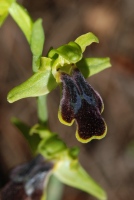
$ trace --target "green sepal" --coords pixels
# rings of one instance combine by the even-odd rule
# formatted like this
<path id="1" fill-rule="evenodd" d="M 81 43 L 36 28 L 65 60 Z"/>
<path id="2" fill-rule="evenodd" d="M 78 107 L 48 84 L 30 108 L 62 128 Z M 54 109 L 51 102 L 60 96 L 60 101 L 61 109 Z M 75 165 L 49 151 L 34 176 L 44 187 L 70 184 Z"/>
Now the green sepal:
<path id="1" fill-rule="evenodd" d="M 12 118 L 12 122 L 20 131 L 23 135 L 27 141 L 32 153 L 35 154 L 36 154 L 38 145 L 39 145 L 39 143 L 41 140 L 40 136 L 36 134 L 32 135 L 28 134 L 30 133 L 30 128 L 31 130 L 30 126 L 29 126 L 18 119 L 16 118 Z"/>
<path id="2" fill-rule="evenodd" d="M 44 31 L 42 25 L 42 19 L 40 19 L 36 20 L 33 24 L 33 25 L 31 37 L 30 45 L 33 56 L 33 71 L 36 72 L 37 72 L 40 66 L 40 59 L 42 54 L 44 43 L 45 38 L 44 33 Z"/>
<path id="3" fill-rule="evenodd" d="M 61 161 L 57 162 L 57 163 L 54 169 L 53 173 L 59 180 L 65 184 L 66 184 L 73 187 L 80 189 L 92 195 L 100 200 L 106 200 L 107 198 L 105 191 L 90 177 L 78 162 L 78 160 L 77 159 L 73 159 L 67 156 L 64 156 L 64 160 L 62 157 Z"/>
<path id="4" fill-rule="evenodd" d="M 13 2 L 9 8 L 9 12 L 12 17 L 17 24 L 23 32 L 29 44 L 30 44 L 31 37 L 32 31 L 33 22 L 31 18 L 25 8 L 19 5 L 18 3 L 14 2 Z"/>
<path id="5" fill-rule="evenodd" d="M 90 32 L 85 34 L 84 34 L 78 37 L 75 41 L 81 48 L 82 50 L 82 52 L 84 52 L 87 46 L 88 46 L 94 42 L 99 43 L 99 42 L 98 38 L 92 33 Z"/>
<path id="6" fill-rule="evenodd" d="M 85 78 L 86 78 L 100 72 L 105 69 L 111 67 L 110 59 L 107 57 L 105 58 L 84 58 L 77 63 L 77 66 Z"/>
<path id="7" fill-rule="evenodd" d="M 12 103 L 20 99 L 30 97 L 35 97 L 47 94 L 57 86 L 57 84 L 51 72 L 51 67 L 47 66 L 44 70 L 40 70 L 37 72 L 27 80 L 21 84 L 12 89 L 8 94 L 7 98 L 8 102 Z"/>
<path id="8" fill-rule="evenodd" d="M 75 42 L 72 41 L 70 42 L 69 43 L 59 47 L 60 48 L 50 50 L 49 54 L 48 52 L 48 57 L 53 58 L 55 57 L 55 54 L 57 54 L 64 58 L 67 64 L 75 63 L 79 61 L 80 59 L 81 61 L 82 56 L 82 52 L 80 46 Z"/>

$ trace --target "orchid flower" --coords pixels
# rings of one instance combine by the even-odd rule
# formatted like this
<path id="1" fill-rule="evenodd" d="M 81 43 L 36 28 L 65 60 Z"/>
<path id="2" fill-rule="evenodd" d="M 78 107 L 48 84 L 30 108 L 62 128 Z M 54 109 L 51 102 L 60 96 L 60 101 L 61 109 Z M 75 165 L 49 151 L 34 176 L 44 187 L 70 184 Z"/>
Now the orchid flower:
<path id="1" fill-rule="evenodd" d="M 59 109 L 58 116 L 61 123 L 71 126 L 75 121 L 77 126 L 76 131 L 76 137 L 80 142 L 85 143 L 89 142 L 93 139 L 101 139 L 106 135 L 107 129 L 106 123 L 101 115 L 103 111 L 104 107 L 103 101 L 98 92 L 94 90 L 90 84 L 86 82 L 85 78 L 95 74 L 111 66 L 109 58 L 84 58 L 83 55 L 85 48 L 93 42 L 98 42 L 98 38 L 92 33 L 88 33 L 79 37 L 74 41 L 72 41 L 56 49 L 50 49 L 47 56 L 41 58 L 41 65 L 37 72 L 32 75 L 28 80 L 16 87 L 11 90 L 8 95 L 8 101 L 13 102 L 23 98 L 30 97 L 41 96 L 47 94 L 54 89 L 59 85 L 61 85 L 62 91 L 62 95 L 60 104 Z"/>
<path id="2" fill-rule="evenodd" d="M 99 94 L 95 91 L 85 79 L 81 73 L 78 68 L 74 68 L 71 75 L 64 73 L 60 73 L 60 80 L 62 87 L 62 95 L 60 103 L 58 116 L 61 123 L 62 123 L 69 126 L 71 126 L 73 123 L 75 119 L 77 127 L 76 132 L 76 138 L 81 142 L 86 143 L 93 139 L 99 139 L 103 138 L 106 134 L 107 129 L 106 124 L 104 120 L 101 115 L 102 112 L 104 108 L 104 105 L 102 99 Z"/>

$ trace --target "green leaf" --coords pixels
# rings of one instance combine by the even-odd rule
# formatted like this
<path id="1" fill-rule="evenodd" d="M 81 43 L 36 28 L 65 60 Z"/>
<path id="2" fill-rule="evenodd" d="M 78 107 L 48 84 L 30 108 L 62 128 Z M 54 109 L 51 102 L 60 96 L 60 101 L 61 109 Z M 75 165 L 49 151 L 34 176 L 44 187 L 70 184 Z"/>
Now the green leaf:
<path id="1" fill-rule="evenodd" d="M 51 72 L 51 67 L 46 67 L 46 69 L 42 70 L 40 70 L 37 72 L 27 80 L 18 86 L 14 88 L 8 93 L 7 100 L 11 103 L 23 98 L 31 97 L 35 97 L 47 94 L 57 86 L 57 84 Z"/>
<path id="2" fill-rule="evenodd" d="M 82 55 L 82 54 L 80 46 L 76 43 L 72 41 L 70 42 L 69 43 L 59 47 L 60 48 L 50 50 L 49 55 L 48 53 L 48 57 L 53 58 L 55 55 L 56 54 L 60 55 L 62 57 L 66 60 L 68 64 L 73 63 L 75 63 L 79 61 L 80 59 L 81 61 Z"/>
<path id="3" fill-rule="evenodd" d="M 79 44 L 80 48 L 81 47 L 83 53 L 85 51 L 86 47 L 90 45 L 90 44 L 94 42 L 99 43 L 99 42 L 98 38 L 92 33 L 91 32 L 87 33 L 83 35 L 82 35 L 75 40 L 76 43 Z"/>
<path id="4" fill-rule="evenodd" d="M 42 19 L 39 19 L 35 22 L 34 22 L 31 36 L 31 40 L 30 45 L 33 56 L 33 71 L 36 72 L 37 72 L 39 67 L 40 67 L 40 58 L 42 54 L 44 43 L 45 38 L 44 35 L 44 31 L 42 25 Z"/>
<path id="5" fill-rule="evenodd" d="M 31 18 L 25 8 L 21 6 L 15 2 L 13 2 L 9 8 L 9 12 L 12 17 L 19 27 L 20 27 L 24 34 L 26 38 L 30 45 L 31 36 L 32 32 L 32 27 L 33 23 Z"/>
<path id="6" fill-rule="evenodd" d="M 77 66 L 81 72 L 84 76 L 86 78 L 100 72 L 101 71 L 107 68 L 111 67 L 110 59 L 107 57 L 105 58 L 84 58 L 80 61 L 77 64 Z"/>
<path id="7" fill-rule="evenodd" d="M 53 173 L 60 181 L 68 185 L 82 190 L 92 195 L 100 200 L 106 200 L 107 198 L 105 191 L 91 178 L 81 166 L 78 162 L 77 160 L 73 160 L 66 157 L 65 158 L 57 163 L 55 169 Z"/>
<path id="8" fill-rule="evenodd" d="M 33 154 L 35 154 L 37 150 L 38 145 L 41 140 L 42 139 L 38 136 L 40 135 L 35 134 L 31 136 L 32 135 L 29 135 L 30 130 L 31 128 L 27 125 L 19 120 L 20 119 L 14 118 L 12 118 L 12 122 L 20 131 L 23 135 L 27 141 L 30 147 Z"/>

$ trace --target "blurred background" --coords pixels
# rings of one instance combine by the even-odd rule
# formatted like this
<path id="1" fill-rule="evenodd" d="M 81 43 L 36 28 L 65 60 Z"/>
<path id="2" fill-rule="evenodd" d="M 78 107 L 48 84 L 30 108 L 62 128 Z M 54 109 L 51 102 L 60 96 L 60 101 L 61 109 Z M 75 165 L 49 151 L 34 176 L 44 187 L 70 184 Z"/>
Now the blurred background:
<path id="1" fill-rule="evenodd" d="M 108 195 L 108 200 L 130 200 L 134 199 L 134 0 L 70 0 L 66 1 L 62 0 L 20 0 L 19 3 L 26 7 L 34 20 L 40 17 L 43 18 L 43 23 L 46 39 L 43 53 L 44 57 L 51 46 L 55 48 L 74 39 L 80 35 L 88 32 L 92 32 L 99 38 L 100 44 L 93 44 L 86 49 L 85 56 L 90 57 L 111 57 L 112 67 L 100 73 L 89 78 L 88 81 L 101 95 L 104 101 L 105 107 L 103 114 L 108 126 L 108 131 L 106 137 L 101 140 L 94 140 L 87 144 L 80 144 L 75 137 L 75 125 L 68 127 L 61 124 L 57 118 L 57 114 L 60 98 L 59 87 L 48 95 L 48 102 L 49 124 L 51 130 L 58 133 L 62 139 L 66 142 L 69 147 L 75 146 L 79 146 L 81 151 L 79 158 L 82 165 L 88 172 L 106 191 Z M 32 98 L 24 99 L 12 104 L 7 103 L 6 96 L 10 89 L 26 80 L 32 73 L 31 67 L 32 56 L 28 45 L 26 39 L 10 16 L 9 16 L 3 25 L 0 29 L 0 186 L 2 187 L 8 179 L 8 173 L 11 168 L 19 164 L 30 160 L 31 156 L 27 143 L 19 132 L 13 126 L 9 120 L 13 117 L 17 117 L 30 125 L 37 123 L 36 99 Z M 79 190 L 66 186 L 64 188 L 62 199 L 67 200 L 96 200 L 93 197 Z"/>

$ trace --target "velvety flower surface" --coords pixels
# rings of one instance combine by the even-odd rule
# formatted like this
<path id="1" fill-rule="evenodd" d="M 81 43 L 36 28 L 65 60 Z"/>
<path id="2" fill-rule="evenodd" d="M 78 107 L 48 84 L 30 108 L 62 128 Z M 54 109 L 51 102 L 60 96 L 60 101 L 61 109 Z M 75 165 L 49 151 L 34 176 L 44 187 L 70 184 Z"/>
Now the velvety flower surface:
<path id="1" fill-rule="evenodd" d="M 59 113 L 58 112 L 59 120 L 64 124 L 71 126 L 73 123 L 75 119 L 77 126 L 76 134 L 76 138 L 80 141 L 84 143 L 86 143 L 93 139 L 100 139 L 104 137 L 106 135 L 107 127 L 105 122 L 101 115 L 102 112 L 104 108 L 103 103 L 103 102 L 100 96 L 86 81 L 80 71 L 76 68 L 74 68 L 71 76 L 65 73 L 61 72 L 60 75 L 60 80 L 62 84 L 62 97 L 60 102 Z"/>

